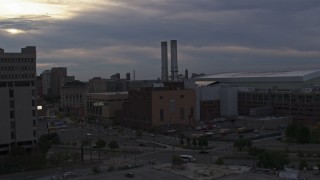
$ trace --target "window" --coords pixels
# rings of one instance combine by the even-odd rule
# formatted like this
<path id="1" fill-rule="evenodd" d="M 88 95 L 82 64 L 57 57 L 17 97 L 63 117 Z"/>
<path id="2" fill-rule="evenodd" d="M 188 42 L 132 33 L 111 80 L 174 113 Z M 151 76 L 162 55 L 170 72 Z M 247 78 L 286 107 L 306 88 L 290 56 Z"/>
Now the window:
<path id="1" fill-rule="evenodd" d="M 14 92 L 11 88 L 9 91 L 9 97 L 12 98 L 14 97 Z"/>
<path id="2" fill-rule="evenodd" d="M 12 130 L 11 135 L 11 139 L 15 139 L 15 134 Z"/>
<path id="3" fill-rule="evenodd" d="M 160 109 L 160 121 L 164 121 L 164 113 L 163 109 Z"/>
<path id="4" fill-rule="evenodd" d="M 13 110 L 14 106 L 14 101 L 12 100 L 10 100 L 10 108 L 12 108 Z"/>
<path id="5" fill-rule="evenodd" d="M 34 118 L 35 116 L 35 110 L 32 110 L 32 114 Z"/>
<path id="6" fill-rule="evenodd" d="M 35 91 L 36 90 L 32 89 L 32 96 L 35 96 Z"/>
<path id="7" fill-rule="evenodd" d="M 10 118 L 14 118 L 14 111 L 10 111 Z"/>
<path id="8" fill-rule="evenodd" d="M 180 109 L 180 118 L 181 120 L 185 119 L 185 111 L 183 107 L 181 108 Z"/>
<path id="9" fill-rule="evenodd" d="M 193 107 L 190 107 L 190 118 L 193 117 L 193 113 L 194 113 Z"/>
<path id="10" fill-rule="evenodd" d="M 32 100 L 32 106 L 35 106 L 35 100 Z"/>
<path id="11" fill-rule="evenodd" d="M 11 121 L 11 125 L 10 123 L 11 129 L 15 129 L 15 122 L 13 121 Z"/>

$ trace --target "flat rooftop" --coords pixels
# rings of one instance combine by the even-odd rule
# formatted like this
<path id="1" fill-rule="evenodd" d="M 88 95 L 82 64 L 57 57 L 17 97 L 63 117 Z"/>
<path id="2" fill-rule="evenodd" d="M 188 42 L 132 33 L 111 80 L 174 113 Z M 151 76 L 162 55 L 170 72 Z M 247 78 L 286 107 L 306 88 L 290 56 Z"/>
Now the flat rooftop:
<path id="1" fill-rule="evenodd" d="M 197 78 L 194 79 L 199 80 L 207 80 L 233 82 L 250 82 L 252 81 L 257 82 L 261 81 L 262 82 L 266 81 L 270 82 L 275 81 L 304 81 L 315 78 L 320 77 L 320 70 L 297 70 L 293 71 L 289 71 L 267 72 L 241 72 L 223 73 L 215 74 L 204 76 Z"/>
<path id="2" fill-rule="evenodd" d="M 110 95 L 128 95 L 128 92 L 102 92 L 98 93 L 87 93 L 87 95 L 107 95 L 105 96 Z"/>

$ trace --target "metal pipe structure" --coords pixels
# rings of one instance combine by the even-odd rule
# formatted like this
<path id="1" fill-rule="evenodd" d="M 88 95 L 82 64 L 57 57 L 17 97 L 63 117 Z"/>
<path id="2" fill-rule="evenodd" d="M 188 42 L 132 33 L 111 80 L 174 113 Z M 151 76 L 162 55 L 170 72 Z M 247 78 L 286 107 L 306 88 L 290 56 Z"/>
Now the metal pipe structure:
<path id="1" fill-rule="evenodd" d="M 163 41 L 165 42 L 161 42 L 161 55 L 162 69 L 162 73 L 161 80 L 164 82 L 168 81 L 168 55 L 167 46 L 167 42 Z"/>
<path id="2" fill-rule="evenodd" d="M 178 81 L 178 71 L 177 54 L 177 40 L 172 40 L 170 41 L 171 55 L 171 81 Z"/>

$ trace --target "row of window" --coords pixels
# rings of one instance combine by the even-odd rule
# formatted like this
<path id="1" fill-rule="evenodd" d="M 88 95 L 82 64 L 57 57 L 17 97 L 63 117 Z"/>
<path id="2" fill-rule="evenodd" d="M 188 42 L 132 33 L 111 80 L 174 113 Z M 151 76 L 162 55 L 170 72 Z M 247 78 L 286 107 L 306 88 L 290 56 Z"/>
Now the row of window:
<path id="1" fill-rule="evenodd" d="M 15 118 L 15 114 L 14 110 L 10 110 L 10 117 L 11 119 Z M 32 110 L 32 116 L 35 117 L 36 115 L 36 114 L 35 110 Z"/>
<path id="2" fill-rule="evenodd" d="M 183 99 L 184 97 L 184 95 L 180 95 L 180 98 Z M 163 99 L 165 97 L 161 96 L 160 95 L 160 99 Z"/>
<path id="3" fill-rule="evenodd" d="M 19 146 L 24 145 L 29 145 L 36 144 L 36 143 L 35 139 L 34 141 L 25 141 L 17 142 L 15 143 Z M 0 148 L 8 148 L 10 144 L 0 144 Z M 12 139 L 15 139 L 14 136 L 15 138 L 15 135 L 11 135 Z M 11 147 L 15 146 L 15 144 L 13 143 L 11 143 Z M 35 138 L 35 134 L 36 134 L 35 132 L 33 133 L 34 135 Z"/>
<path id="4" fill-rule="evenodd" d="M 185 110 L 185 108 L 181 107 L 180 110 L 180 120 L 184 120 L 185 118 L 185 113 L 186 115 Z M 160 109 L 160 121 L 164 121 L 164 110 L 162 109 Z M 193 111 L 194 111 L 192 106 L 191 108 L 190 106 L 190 112 L 188 118 L 193 117 Z"/>
<path id="5" fill-rule="evenodd" d="M 35 78 L 35 75 L 33 74 L 3 74 L 0 76 L 2 80 L 3 79 L 14 79 L 29 78 Z"/>
<path id="6" fill-rule="evenodd" d="M 102 115 L 102 106 L 94 106 L 94 102 L 87 102 L 87 113 Z"/>
<path id="7" fill-rule="evenodd" d="M 13 141 L 16 137 L 15 132 L 13 131 L 11 131 L 11 139 L 13 139 Z M 33 130 L 33 136 L 36 137 L 36 130 Z M 22 145 L 30 145 L 28 144 L 19 144 Z M 32 142 L 31 140 L 30 142 Z"/>
<path id="8" fill-rule="evenodd" d="M 12 82 L 14 81 L 10 81 L 8 82 L 0 82 L 0 87 L 25 87 L 32 86 L 33 88 L 34 84 L 34 81 L 18 81 Z M 34 97 L 34 89 L 32 93 L 33 95 Z"/>
<path id="9" fill-rule="evenodd" d="M 16 64 L 16 62 L 21 63 L 29 62 L 33 62 L 35 60 L 32 58 L 1 58 L 0 61 L 3 63 L 11 63 L 15 62 Z"/>
<path id="10" fill-rule="evenodd" d="M 34 70 L 34 66 L 1 66 L 0 69 L 2 71 L 6 71 L 21 70 Z"/>
<path id="11" fill-rule="evenodd" d="M 82 94 L 78 94 L 74 95 L 67 95 L 63 96 L 65 100 L 66 99 L 77 99 L 82 98 Z"/>

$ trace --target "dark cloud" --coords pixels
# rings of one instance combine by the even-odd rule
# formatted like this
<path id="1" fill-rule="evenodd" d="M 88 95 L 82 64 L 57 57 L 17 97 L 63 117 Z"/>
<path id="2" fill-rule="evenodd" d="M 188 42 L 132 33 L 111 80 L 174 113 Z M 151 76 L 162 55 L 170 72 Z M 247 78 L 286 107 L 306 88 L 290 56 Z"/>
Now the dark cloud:
<path id="1" fill-rule="evenodd" d="M 70 73 L 84 80 L 97 76 L 107 77 L 116 72 L 124 73 L 136 70 L 137 78 L 142 79 L 156 78 L 160 76 L 160 41 L 174 39 L 178 40 L 179 71 L 183 73 L 185 68 L 189 68 L 189 72 L 201 72 L 210 73 L 232 71 L 254 71 L 320 68 L 318 61 L 320 56 L 320 0 L 302 0 L 210 0 L 155 0 L 151 1 L 141 0 L 117 0 L 110 4 L 105 1 L 92 5 L 89 9 L 76 12 L 75 16 L 69 19 L 48 19 L 48 17 L 37 16 L 0 20 L 0 29 L 15 28 L 26 30 L 25 34 L 13 36 L 0 31 L 0 46 L 5 49 L 18 49 L 26 45 L 37 45 L 38 51 L 39 73 L 43 70 L 52 66 L 67 66 Z M 53 1 L 50 3 L 65 3 L 62 1 Z"/>

